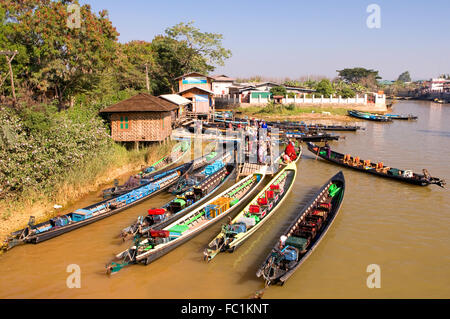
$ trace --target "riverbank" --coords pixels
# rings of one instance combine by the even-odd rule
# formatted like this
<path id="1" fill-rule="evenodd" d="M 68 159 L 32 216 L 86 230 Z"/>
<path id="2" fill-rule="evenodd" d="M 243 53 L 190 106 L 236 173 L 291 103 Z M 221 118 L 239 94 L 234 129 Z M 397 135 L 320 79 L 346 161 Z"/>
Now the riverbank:
<path id="1" fill-rule="evenodd" d="M 293 108 L 288 106 L 271 106 L 267 107 L 241 107 L 236 110 L 241 113 L 241 116 L 245 116 L 263 119 L 266 120 L 291 120 L 293 121 L 320 122 L 324 121 L 329 122 L 356 122 L 357 120 L 347 115 L 347 109 L 342 108 L 324 107 L 297 107 Z"/>
<path id="2" fill-rule="evenodd" d="M 50 196 L 45 196 L 35 192 L 29 192 L 24 194 L 19 198 L 0 201 L 0 240 L 3 240 L 11 232 L 26 227 L 30 216 L 35 216 L 37 223 L 44 221 L 61 214 L 68 213 L 70 208 L 73 204 L 89 194 L 98 193 L 99 200 L 101 200 L 101 191 L 105 188 L 110 187 L 115 179 L 124 182 L 129 176 L 138 172 L 142 166 L 149 166 L 164 156 L 170 154 L 171 149 L 176 142 L 159 145 L 155 145 L 139 150 L 134 150 L 128 151 L 123 147 L 116 144 L 112 150 L 109 158 L 98 158 L 91 161 L 80 167 L 74 167 L 72 171 L 68 173 L 66 179 L 58 185 Z M 58 209 L 54 209 L 54 205 L 63 206 Z"/>

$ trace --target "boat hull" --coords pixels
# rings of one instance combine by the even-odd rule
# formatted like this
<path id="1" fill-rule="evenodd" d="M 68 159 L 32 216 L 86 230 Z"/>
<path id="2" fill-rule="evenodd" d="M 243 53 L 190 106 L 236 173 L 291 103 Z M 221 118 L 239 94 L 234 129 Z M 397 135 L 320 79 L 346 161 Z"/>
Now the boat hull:
<path id="1" fill-rule="evenodd" d="M 308 150 L 315 154 L 315 155 L 320 157 L 328 162 L 330 162 L 338 165 L 344 167 L 369 174 L 389 179 L 415 185 L 422 186 L 427 186 L 431 184 L 431 182 L 421 178 L 417 179 L 410 178 L 399 175 L 388 175 L 378 171 L 375 169 L 366 169 L 346 164 L 339 160 L 335 158 L 329 158 L 323 155 L 317 153 L 314 148 L 318 146 L 311 143 L 308 143 Z M 343 154 L 334 151 L 332 152 L 340 158 L 343 158 Z M 423 177 L 423 175 L 415 174 L 420 177 Z"/>
<path id="2" fill-rule="evenodd" d="M 325 191 L 327 191 L 331 184 L 338 183 L 342 186 L 342 194 L 340 194 L 340 198 L 332 204 L 332 211 L 324 226 L 323 225 L 318 236 L 314 238 L 307 250 L 289 270 L 279 272 L 275 275 L 268 277 L 264 273 L 265 268 L 271 257 L 272 251 L 266 258 L 264 263 L 260 267 L 256 273 L 257 277 L 264 277 L 267 285 L 279 284 L 281 285 L 291 277 L 295 272 L 309 257 L 318 246 L 328 232 L 339 212 L 343 202 L 345 191 L 345 179 L 342 171 L 340 171 L 323 185 L 314 198 L 305 205 L 294 220 L 283 233 L 286 236 L 294 229 L 301 219 L 311 208 L 319 202 Z M 274 249 L 278 244 L 278 240 L 274 245 Z"/>
<path id="3" fill-rule="evenodd" d="M 227 216 L 245 203 L 245 202 L 257 189 L 264 179 L 264 173 L 258 173 L 255 175 L 259 175 L 259 180 L 256 180 L 249 190 L 239 199 L 239 203 L 231 207 L 226 211 L 187 234 L 177 239 L 175 239 L 152 251 L 138 255 L 132 263 L 141 263 L 148 264 L 159 258 L 192 238 L 209 227 L 215 224 L 220 220 Z M 242 185 L 256 174 L 254 174 L 236 184 L 233 187 L 226 190 L 209 201 L 211 202 L 228 193 L 238 185 Z M 190 214 L 194 215 L 202 210 L 209 203 L 204 203 L 204 204 L 185 216 L 188 219 Z M 175 223 L 171 223 L 164 228 L 168 228 L 175 225 Z M 123 252 L 118 255 L 119 257 L 125 253 Z"/>
<path id="4" fill-rule="evenodd" d="M 357 111 L 351 110 L 353 111 L 348 111 L 348 115 L 349 115 L 356 118 L 373 121 L 382 122 L 392 122 L 392 119 L 388 118 L 390 117 L 375 115 L 366 115 L 361 113 Z"/>
<path id="5" fill-rule="evenodd" d="M 179 177 L 173 180 L 168 182 L 157 190 L 147 195 L 137 199 L 132 202 L 103 213 L 91 217 L 84 220 L 75 222 L 64 226 L 57 227 L 53 226 L 50 230 L 35 234 L 29 235 L 19 241 L 19 243 L 15 242 L 15 245 L 22 243 L 31 243 L 36 244 L 56 237 L 85 226 L 105 218 L 123 211 L 152 197 L 168 189 L 179 178 L 182 178 L 189 170 L 192 165 L 192 162 L 187 164 L 182 164 L 179 169 L 180 175 Z M 90 208 L 105 204 L 114 200 L 114 198 L 99 202 L 84 208 L 85 209 L 90 209 Z M 39 227 L 47 225 L 48 221 L 35 225 L 35 227 Z M 12 233 L 11 235 L 15 235 L 21 233 L 28 228 Z M 9 240 L 14 241 L 14 237 Z M 141 185 L 142 187 L 146 185 Z"/>

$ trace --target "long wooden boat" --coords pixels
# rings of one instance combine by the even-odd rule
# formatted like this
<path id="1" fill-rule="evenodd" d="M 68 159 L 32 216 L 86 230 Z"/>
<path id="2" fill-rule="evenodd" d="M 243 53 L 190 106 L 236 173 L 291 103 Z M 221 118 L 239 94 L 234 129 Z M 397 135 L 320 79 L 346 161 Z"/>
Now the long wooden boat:
<path id="1" fill-rule="evenodd" d="M 382 162 L 378 163 L 373 163 L 369 160 L 363 160 L 358 157 L 354 157 L 349 154 L 342 154 L 325 147 L 321 147 L 312 143 L 307 143 L 308 149 L 317 156 L 323 159 L 336 164 L 362 172 L 399 181 L 421 186 L 426 186 L 431 184 L 435 184 L 442 187 L 446 184 L 444 180 L 436 177 L 431 177 L 426 169 L 423 170 L 423 174 L 414 173 L 410 170 L 402 170 L 384 166 Z"/>
<path id="2" fill-rule="evenodd" d="M 116 255 L 116 260 L 121 262 L 112 262 L 106 266 L 106 270 L 107 274 L 115 273 L 127 265 L 139 263 L 148 264 L 159 258 L 195 236 L 223 218 L 228 215 L 243 203 L 257 188 L 262 182 L 265 175 L 265 170 L 248 176 L 215 197 L 206 203 L 192 211 L 183 217 L 161 229 L 150 232 L 151 237 L 141 240 L 136 241 L 134 245 L 128 249 Z"/>
<path id="3" fill-rule="evenodd" d="M 185 174 L 193 166 L 193 160 L 163 173 L 158 173 L 161 177 L 132 190 L 122 195 L 90 205 L 67 214 L 59 216 L 35 225 L 35 218 L 31 216 L 27 227 L 18 231 L 11 233 L 5 241 L 2 247 L 3 250 L 8 250 L 15 246 L 25 243 L 32 243 L 36 244 L 63 234 L 87 225 L 118 213 L 164 191 Z"/>
<path id="4" fill-rule="evenodd" d="M 353 131 L 353 132 L 358 130 L 363 129 L 362 127 L 353 125 L 335 125 L 313 124 L 306 124 L 302 122 L 282 121 L 271 121 L 266 123 L 269 125 L 290 130 L 298 130 L 307 132 L 310 131 Z"/>
<path id="5" fill-rule="evenodd" d="M 355 110 L 349 110 L 347 111 L 348 115 L 349 115 L 356 118 L 368 120 L 372 121 L 383 122 L 392 122 L 392 119 L 386 116 L 368 113 L 369 112 L 362 112 Z"/>
<path id="6" fill-rule="evenodd" d="M 201 182 L 207 175 L 205 175 L 206 165 L 211 164 L 217 161 L 222 161 L 227 163 L 231 157 L 231 153 L 219 154 L 214 150 L 198 159 L 194 165 L 191 171 L 186 174 L 186 177 L 178 180 L 175 184 L 170 187 L 168 191 L 174 195 L 178 195 L 183 193 L 190 189 L 194 186 Z M 211 167 L 206 170 L 211 171 Z"/>
<path id="7" fill-rule="evenodd" d="M 284 135 L 288 138 L 294 138 L 303 141 L 316 141 L 314 142 L 333 140 L 337 140 L 341 137 L 329 133 L 312 130 L 308 132 L 299 131 L 291 130 L 289 131 L 281 130 L 276 134 L 270 130 L 269 135 L 280 136 Z M 213 123 L 206 123 L 202 125 L 204 126 L 201 133 L 204 133 L 208 129 L 213 129 L 213 130 L 217 129 L 220 133 L 225 133 L 229 131 L 229 129 L 221 124 Z M 232 131 L 232 133 L 236 133 L 238 131 Z M 193 127 L 192 130 L 193 133 Z"/>
<path id="8" fill-rule="evenodd" d="M 135 188 L 152 180 L 157 173 L 169 170 L 169 167 L 177 163 L 184 158 L 185 155 L 189 153 L 191 145 L 190 139 L 186 141 L 183 141 L 175 146 L 171 154 L 165 156 L 150 166 L 144 169 L 138 174 L 129 177 L 129 178 L 123 185 L 119 185 L 115 184 L 113 187 L 103 190 L 103 198 L 107 198 L 121 195 L 126 193 Z"/>
<path id="9" fill-rule="evenodd" d="M 182 217 L 207 200 L 226 182 L 233 173 L 235 169 L 235 164 L 232 160 L 232 154 L 229 152 L 221 156 L 223 157 L 212 164 L 207 166 L 202 173 L 203 177 L 200 181 L 158 209 L 148 209 L 148 216 L 139 216 L 136 222 L 122 230 L 120 235 L 124 240 L 132 237 L 135 239 L 145 237 L 150 237 L 150 231 L 154 229 L 159 229 L 163 228 L 177 219 Z"/>
<path id="10" fill-rule="evenodd" d="M 282 169 L 252 200 L 228 225 L 223 225 L 221 231 L 208 245 L 204 252 L 204 259 L 208 262 L 215 257 L 218 253 L 226 251 L 232 252 L 262 226 L 277 210 L 280 207 L 292 188 L 297 174 L 297 162 L 301 156 L 302 151 L 301 146 L 297 154 L 297 158 Z"/>
<path id="11" fill-rule="evenodd" d="M 294 220 L 284 232 L 256 273 L 257 277 L 262 277 L 266 280 L 266 285 L 278 284 L 282 285 L 307 259 L 317 247 L 328 231 L 336 218 L 343 201 L 345 190 L 345 179 L 343 173 L 339 172 L 324 184 L 313 199 L 305 206 L 298 210 L 298 213 Z"/>
<path id="12" fill-rule="evenodd" d="M 417 120 L 418 118 L 419 117 L 411 114 L 384 114 L 384 116 L 388 117 L 394 120 Z"/>
<path id="13" fill-rule="evenodd" d="M 339 136 L 323 132 L 306 133 L 300 132 L 287 131 L 285 134 L 287 138 L 294 138 L 303 141 L 313 141 L 317 142 L 322 141 L 337 140 L 340 138 Z"/>

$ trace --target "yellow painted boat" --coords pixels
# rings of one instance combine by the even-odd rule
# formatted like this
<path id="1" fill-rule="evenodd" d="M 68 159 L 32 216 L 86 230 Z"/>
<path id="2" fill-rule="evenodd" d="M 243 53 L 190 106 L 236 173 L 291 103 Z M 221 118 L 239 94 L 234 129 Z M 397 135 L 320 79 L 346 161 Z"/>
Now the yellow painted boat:
<path id="1" fill-rule="evenodd" d="M 292 188 L 297 174 L 297 162 L 301 156 L 302 150 L 300 146 L 296 160 L 288 164 L 277 174 L 228 225 L 223 225 L 221 231 L 208 245 L 204 252 L 204 260 L 209 261 L 219 253 L 226 251 L 232 252 L 262 226 L 277 210 L 280 207 Z"/>

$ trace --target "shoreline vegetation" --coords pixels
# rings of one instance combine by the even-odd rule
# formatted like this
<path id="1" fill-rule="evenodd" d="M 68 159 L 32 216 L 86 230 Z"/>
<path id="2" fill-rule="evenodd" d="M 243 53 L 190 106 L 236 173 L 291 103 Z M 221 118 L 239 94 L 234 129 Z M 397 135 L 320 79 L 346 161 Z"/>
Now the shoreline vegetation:
<path id="1" fill-rule="evenodd" d="M 123 146 L 114 143 L 107 156 L 99 155 L 79 166 L 75 166 L 65 174 L 64 179 L 55 185 L 52 192 L 45 194 L 35 190 L 25 191 L 14 199 L 0 199 L 0 240 L 4 239 L 10 233 L 26 226 L 30 216 L 35 216 L 37 223 L 64 213 L 78 201 L 93 193 L 98 193 L 99 199 L 101 198 L 101 190 L 111 184 L 116 179 L 123 181 L 133 174 L 138 172 L 142 166 L 149 166 L 164 156 L 169 155 L 172 148 L 177 142 L 173 141 L 166 144 L 156 144 L 137 150 L 128 150 Z M 55 210 L 54 205 L 63 206 Z"/>

